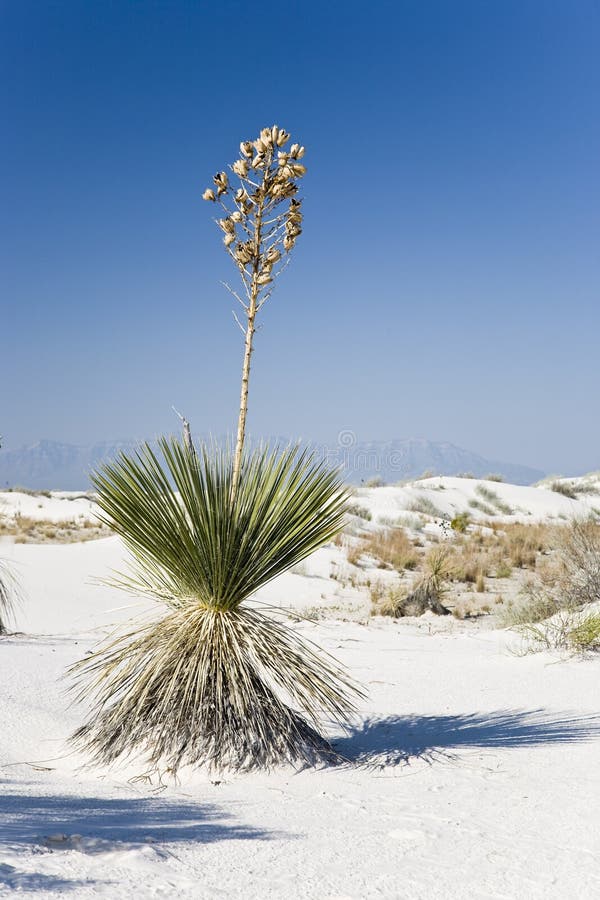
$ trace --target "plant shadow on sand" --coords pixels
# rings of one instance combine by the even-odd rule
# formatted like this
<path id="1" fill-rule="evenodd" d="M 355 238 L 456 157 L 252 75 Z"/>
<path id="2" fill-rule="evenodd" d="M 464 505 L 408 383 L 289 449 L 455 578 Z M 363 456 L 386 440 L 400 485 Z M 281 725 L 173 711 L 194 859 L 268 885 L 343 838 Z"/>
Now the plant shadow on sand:
<path id="1" fill-rule="evenodd" d="M 168 858 L 172 853 L 160 845 L 183 841 L 203 843 L 231 840 L 266 840 L 282 837 L 277 833 L 237 823 L 231 815 L 211 804 L 183 803 L 159 797 L 107 798 L 93 796 L 59 795 L 42 796 L 16 792 L 0 794 L 0 849 L 9 851 L 8 861 L 14 864 L 25 850 L 29 862 L 32 855 L 42 860 L 57 851 L 78 851 L 83 854 L 94 855 L 118 851 Z M 0 864 L 0 895 L 3 890 L 36 892 L 53 891 L 61 893 L 77 889 L 87 883 L 37 871 L 26 871 L 11 864 Z"/>
<path id="2" fill-rule="evenodd" d="M 440 716 L 395 716 L 367 719 L 343 737 L 333 741 L 334 750 L 349 763 L 377 767 L 407 764 L 418 759 L 430 763 L 442 758 L 449 759 L 457 757 L 453 751 L 485 749 L 508 749 L 589 741 L 600 737 L 600 716 L 580 716 L 552 714 L 542 709 L 530 710 L 504 710 L 488 713 Z"/>

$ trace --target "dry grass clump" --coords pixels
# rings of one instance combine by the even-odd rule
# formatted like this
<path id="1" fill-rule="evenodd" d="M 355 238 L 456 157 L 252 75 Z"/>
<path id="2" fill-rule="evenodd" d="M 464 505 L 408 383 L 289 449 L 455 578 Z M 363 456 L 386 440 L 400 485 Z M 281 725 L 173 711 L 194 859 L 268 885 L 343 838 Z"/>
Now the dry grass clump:
<path id="1" fill-rule="evenodd" d="M 571 499 L 578 499 L 575 491 L 572 485 L 567 482 L 558 481 L 554 481 L 549 484 L 549 489 Z"/>
<path id="2" fill-rule="evenodd" d="M 600 616 L 595 608 L 600 601 L 600 524 L 592 520 L 575 521 L 569 526 L 554 533 L 558 540 L 555 565 L 551 568 L 538 571 L 537 577 L 525 586 L 519 602 L 508 605 L 504 612 L 504 623 L 514 627 L 535 646 L 576 649 L 577 645 L 590 649 L 596 640 L 595 635 L 596 619 L 600 620 Z"/>
<path id="3" fill-rule="evenodd" d="M 18 485 L 16 485 L 5 489 L 7 493 L 12 493 L 12 492 L 24 494 L 30 496 L 50 498 L 52 497 L 51 491 L 44 489 L 33 489 Z"/>
<path id="4" fill-rule="evenodd" d="M 409 504 L 407 508 L 408 511 L 417 513 L 436 518 L 444 518 L 444 513 L 424 494 L 416 496 Z"/>
<path id="5" fill-rule="evenodd" d="M 485 501 L 493 507 L 495 511 L 504 515 L 512 515 L 514 510 L 498 496 L 497 492 L 483 485 L 479 484 L 475 489 L 476 493 Z"/>
<path id="6" fill-rule="evenodd" d="M 367 521 L 371 521 L 372 517 L 371 512 L 367 508 L 362 506 L 358 504 L 350 504 L 348 507 L 348 514 Z"/>
<path id="7" fill-rule="evenodd" d="M 518 626 L 517 630 L 525 641 L 524 652 L 530 652 L 538 650 L 565 650 L 572 653 L 584 654 L 600 650 L 600 613 L 596 612 L 570 611 L 562 609 L 555 613 L 550 619 L 537 623 L 524 623 Z"/>
<path id="8" fill-rule="evenodd" d="M 87 519 L 74 519 L 66 521 L 57 521 L 31 518 L 17 513 L 14 517 L 0 518 L 0 536 L 6 536 L 14 538 L 15 543 L 70 543 L 93 540 L 110 536 L 111 530 L 104 524 Z"/>
<path id="9" fill-rule="evenodd" d="M 535 568 L 537 558 L 539 553 L 546 553 L 560 545 L 562 531 L 561 526 L 556 526 L 544 524 L 537 524 L 525 525 L 518 523 L 511 523 L 503 526 L 500 544 L 507 558 L 513 567 L 520 568 Z"/>
<path id="10" fill-rule="evenodd" d="M 446 583 L 451 572 L 450 555 L 447 546 L 433 547 L 425 557 L 421 575 L 417 578 L 410 589 L 400 586 L 385 587 L 380 584 L 371 586 L 371 606 L 373 614 L 385 615 L 397 618 L 411 616 L 420 616 L 428 610 L 439 615 L 447 615 L 451 611 L 441 603 L 447 589 Z"/>
<path id="11" fill-rule="evenodd" d="M 420 558 L 413 543 L 406 533 L 403 528 L 396 526 L 391 528 L 374 531 L 362 544 L 355 548 L 354 553 L 348 555 L 349 562 L 354 560 L 354 565 L 361 556 L 369 556 L 374 558 L 380 568 L 390 567 L 400 572 L 417 568 Z"/>
<path id="12" fill-rule="evenodd" d="M 497 513 L 496 509 L 480 500 L 476 499 L 471 499 L 468 504 L 470 508 L 475 509 L 481 512 L 485 515 L 490 517 L 494 517 Z"/>

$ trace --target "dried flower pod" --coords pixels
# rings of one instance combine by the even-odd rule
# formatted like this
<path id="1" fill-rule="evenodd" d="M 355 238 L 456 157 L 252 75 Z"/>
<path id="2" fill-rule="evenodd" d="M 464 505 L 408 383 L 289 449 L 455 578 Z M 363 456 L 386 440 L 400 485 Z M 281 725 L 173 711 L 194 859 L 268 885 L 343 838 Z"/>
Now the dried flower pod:
<path id="1" fill-rule="evenodd" d="M 239 243 L 236 247 L 235 254 L 237 258 L 242 264 L 246 264 L 252 260 L 254 255 L 253 250 L 252 244 L 248 241 L 249 242 Z"/>
<path id="2" fill-rule="evenodd" d="M 207 188 L 203 193 L 202 195 L 203 199 L 207 201 L 211 201 L 215 202 L 216 198 L 214 192 L 211 188 Z"/>
<path id="3" fill-rule="evenodd" d="M 279 129 L 277 125 L 273 125 L 271 129 L 271 139 L 273 144 L 276 144 L 277 141 L 279 136 Z"/>
<path id="4" fill-rule="evenodd" d="M 248 173 L 248 164 L 246 160 L 241 159 L 234 162 L 232 168 L 235 174 L 241 177 L 246 177 Z"/>
<path id="5" fill-rule="evenodd" d="M 280 147 L 284 145 L 290 139 L 290 134 L 280 128 L 277 140 L 277 145 Z"/>
<path id="6" fill-rule="evenodd" d="M 293 158 L 297 158 L 297 154 L 300 148 L 300 145 L 296 143 L 293 143 L 290 148 L 289 155 Z"/>
<path id="7" fill-rule="evenodd" d="M 231 214 L 230 218 L 233 222 L 238 223 L 242 222 L 243 218 L 242 214 L 238 209 Z"/>
<path id="8" fill-rule="evenodd" d="M 293 247 L 295 243 L 295 239 L 287 234 L 283 240 L 283 246 L 288 253 Z"/>
<path id="9" fill-rule="evenodd" d="M 253 154 L 253 143 L 250 141 L 245 141 L 240 144 L 240 151 L 243 156 L 247 158 L 251 158 Z"/>
<path id="10" fill-rule="evenodd" d="M 278 155 L 279 166 L 283 166 L 289 159 L 291 154 L 286 152 L 280 151 L 279 150 Z"/>
<path id="11" fill-rule="evenodd" d="M 260 139 L 267 147 L 271 146 L 273 142 L 272 133 L 272 128 L 262 128 L 260 135 Z"/>
<path id="12" fill-rule="evenodd" d="M 253 160 L 251 164 L 252 168 L 255 169 L 262 167 L 264 164 L 264 156 L 261 154 L 257 154 L 255 158 Z"/>
<path id="13" fill-rule="evenodd" d="M 249 195 L 246 188 L 242 187 L 237 190 L 234 196 L 235 201 L 238 203 L 243 203 L 249 199 Z"/>
<path id="14" fill-rule="evenodd" d="M 300 146 L 296 154 L 296 159 L 300 159 L 304 157 L 305 153 L 305 148 L 304 146 Z"/>
<path id="15" fill-rule="evenodd" d="M 272 278 L 269 272 L 263 272 L 258 276 L 257 280 L 257 284 L 263 286 L 267 284 L 272 282 Z"/>
<path id="16" fill-rule="evenodd" d="M 298 178 L 303 176 L 306 172 L 305 166 L 301 164 L 293 164 L 291 167 L 292 172 L 294 177 Z"/>
<path id="17" fill-rule="evenodd" d="M 227 191 L 228 187 L 228 178 L 226 172 L 218 172 L 213 178 L 214 183 L 217 187 L 217 196 L 219 196 Z"/>
<path id="18" fill-rule="evenodd" d="M 271 247 L 267 252 L 265 257 L 268 264 L 272 265 L 277 262 L 281 259 L 281 254 L 279 250 L 275 247 Z"/>
<path id="19" fill-rule="evenodd" d="M 235 225 L 231 218 L 226 218 L 224 219 L 219 219 L 218 222 L 219 227 L 221 227 L 224 232 L 229 233 L 235 233 Z"/>
<path id="20" fill-rule="evenodd" d="M 229 233 L 224 236 L 223 240 L 225 245 L 228 246 L 235 241 L 235 235 L 230 233 Z"/>
<path id="21" fill-rule="evenodd" d="M 268 149 L 268 145 L 259 138 L 252 143 L 255 149 L 257 154 L 264 155 Z"/>

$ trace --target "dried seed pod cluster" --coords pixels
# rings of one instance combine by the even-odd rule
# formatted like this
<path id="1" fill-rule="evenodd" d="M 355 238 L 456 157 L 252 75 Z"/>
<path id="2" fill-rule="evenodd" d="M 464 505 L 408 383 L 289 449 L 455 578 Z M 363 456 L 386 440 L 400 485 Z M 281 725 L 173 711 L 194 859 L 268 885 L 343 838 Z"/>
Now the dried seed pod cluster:
<path id="1" fill-rule="evenodd" d="M 218 172 L 213 178 L 214 187 L 207 188 L 202 195 L 205 200 L 220 204 L 226 215 L 216 221 L 222 231 L 225 246 L 241 274 L 249 304 L 257 305 L 257 297 L 273 282 L 275 266 L 281 262 L 284 254 L 289 254 L 302 231 L 301 201 L 296 196 L 298 189 L 297 181 L 304 176 L 306 170 L 301 161 L 306 149 L 297 142 L 285 149 L 290 140 L 290 134 L 276 125 L 261 130 L 259 137 L 253 141 L 243 141 L 240 145 L 240 157 L 230 166 L 231 172 L 239 181 L 239 188 L 232 185 L 226 172 Z"/>

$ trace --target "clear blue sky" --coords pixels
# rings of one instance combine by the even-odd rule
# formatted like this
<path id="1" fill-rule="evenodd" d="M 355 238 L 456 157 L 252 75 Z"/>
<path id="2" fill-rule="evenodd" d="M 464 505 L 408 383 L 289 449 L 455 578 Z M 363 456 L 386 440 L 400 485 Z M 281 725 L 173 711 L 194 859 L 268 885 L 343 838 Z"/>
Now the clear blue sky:
<path id="1" fill-rule="evenodd" d="M 265 311 L 254 360 L 249 422 L 251 432 L 334 441 L 339 429 L 353 429 L 360 440 L 420 436 L 459 444 L 487 455 L 565 473 L 600 467 L 600 305 L 599 301 L 600 5 L 586 0 L 455 0 L 216 2 L 101 0 L 0 1 L 0 93 L 3 136 L 0 145 L 1 422 L 7 447 L 44 437 L 79 443 L 120 437 L 141 438 L 176 429 L 171 403 L 185 411 L 197 432 L 223 433 L 235 427 L 242 339 L 231 318 L 231 299 L 218 282 L 234 276 L 201 193 L 213 172 L 234 160 L 240 139 L 253 138 L 261 126 L 278 122 L 306 147 L 305 228 L 292 262 Z"/>

